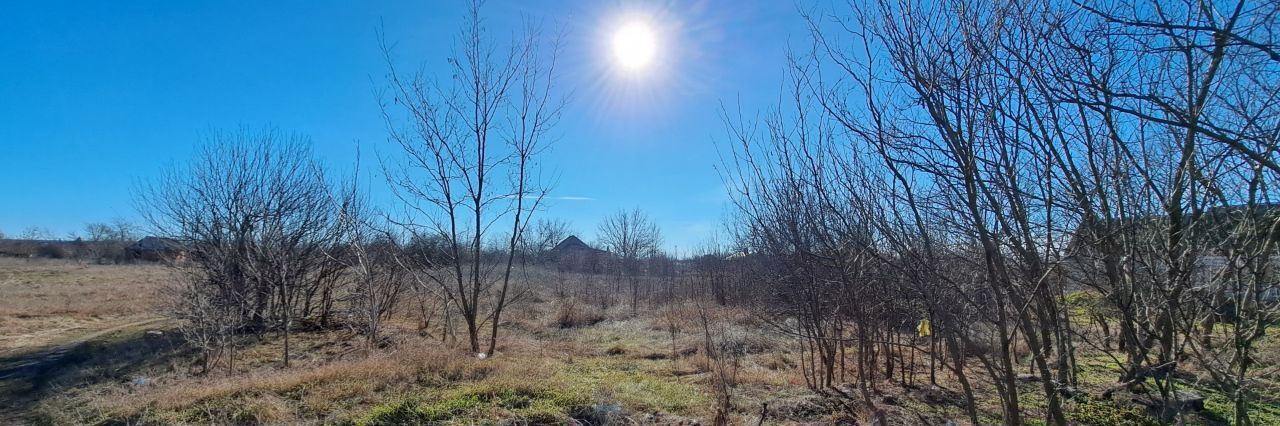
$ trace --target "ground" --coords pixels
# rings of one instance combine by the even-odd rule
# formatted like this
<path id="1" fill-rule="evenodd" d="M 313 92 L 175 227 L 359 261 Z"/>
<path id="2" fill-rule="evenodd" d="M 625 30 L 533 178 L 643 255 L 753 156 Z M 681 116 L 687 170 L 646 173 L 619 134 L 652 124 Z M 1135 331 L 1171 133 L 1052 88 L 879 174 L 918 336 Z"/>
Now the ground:
<path id="1" fill-rule="evenodd" d="M 0 354 L 17 349 L 39 347 L 121 323 L 156 317 L 160 288 L 168 275 L 167 268 L 157 265 L 99 265 L 51 260 L 0 258 Z"/>
<path id="2" fill-rule="evenodd" d="M 458 344 L 419 331 L 408 311 L 393 320 L 385 341 L 373 348 L 349 329 L 316 330 L 297 333 L 290 368 L 282 368 L 280 339 L 272 334 L 246 343 L 232 372 L 220 370 L 202 374 L 196 353 L 183 345 L 171 322 L 160 317 L 168 269 L 157 265 L 91 265 L 66 262 L 0 259 L 0 331 L 0 423 L 65 424 L 319 424 L 602 424 L 706 424 L 716 415 L 715 383 L 705 355 L 696 306 L 686 304 L 633 311 L 624 304 L 605 309 L 532 291 L 508 312 L 497 351 L 482 360 Z M 717 338 L 729 342 L 743 354 L 733 372 L 731 424 L 866 424 L 853 384 L 845 383 L 818 394 L 805 387 L 794 343 L 743 310 L 711 308 Z M 937 386 L 928 384 L 926 357 L 920 355 L 911 380 L 876 383 L 875 401 L 894 424 L 967 424 L 957 382 L 940 371 Z M 1080 424 L 1150 424 L 1150 419 L 1131 406 L 1083 397 L 1066 402 L 1073 422 Z M 1114 368 L 1103 356 L 1081 353 L 1081 383 L 1091 395 L 1114 380 Z M 1209 412 L 1185 418 L 1189 424 L 1224 424 L 1230 410 L 1221 394 L 1205 388 Z M 1254 407 L 1261 425 L 1280 418 L 1275 396 L 1263 396 Z M 999 423 L 999 407 L 994 395 L 978 394 L 982 423 Z M 1031 418 L 1042 409 L 1037 382 L 1026 382 L 1024 402 Z M 990 389 L 979 370 L 969 374 L 978 389 Z M 669 325 L 677 324 L 674 343 Z"/>

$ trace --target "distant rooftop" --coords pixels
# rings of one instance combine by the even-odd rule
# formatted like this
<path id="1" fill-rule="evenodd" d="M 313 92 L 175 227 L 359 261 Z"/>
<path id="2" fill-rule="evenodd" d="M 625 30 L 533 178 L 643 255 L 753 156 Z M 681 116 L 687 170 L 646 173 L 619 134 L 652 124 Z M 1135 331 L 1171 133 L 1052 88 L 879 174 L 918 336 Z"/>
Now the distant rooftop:
<path id="1" fill-rule="evenodd" d="M 591 247 L 575 236 L 571 235 L 563 240 L 552 249 L 552 251 L 557 252 L 569 250 L 596 250 Z"/>

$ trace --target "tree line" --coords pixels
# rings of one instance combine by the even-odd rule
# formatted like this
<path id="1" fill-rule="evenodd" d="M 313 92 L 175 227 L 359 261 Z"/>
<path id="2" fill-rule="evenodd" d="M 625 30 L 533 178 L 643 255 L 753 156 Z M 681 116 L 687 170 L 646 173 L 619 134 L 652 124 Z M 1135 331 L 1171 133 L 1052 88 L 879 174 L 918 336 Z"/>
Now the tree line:
<path id="1" fill-rule="evenodd" d="M 1259 364 L 1256 344 L 1277 319 L 1275 264 L 1280 211 L 1276 209 L 1278 110 L 1277 4 L 1270 2 L 1226 1 L 987 2 L 950 0 L 941 2 L 879 1 L 805 13 L 811 42 L 791 52 L 785 94 L 777 106 L 759 117 L 725 109 L 728 137 L 722 171 L 732 186 L 738 232 L 750 250 L 763 255 L 758 272 L 769 283 L 760 304 L 809 351 L 808 381 L 815 388 L 830 387 L 852 370 L 866 405 L 879 378 L 913 377 L 893 365 L 921 352 L 953 374 L 964 390 L 970 422 L 980 423 L 974 402 L 975 374 L 985 374 L 999 396 L 1005 424 L 1025 424 L 1026 391 L 1019 388 L 1020 347 L 1029 352 L 1029 371 L 1039 377 L 1048 424 L 1068 424 L 1062 401 L 1078 394 L 1077 353 L 1099 351 L 1120 366 L 1115 386 L 1097 397 L 1152 386 L 1167 421 L 1174 413 L 1180 374 L 1194 366 L 1232 399 L 1235 424 L 1250 424 L 1249 407 L 1275 366 Z M 928 339 L 908 338 L 923 319 L 932 326 Z"/>

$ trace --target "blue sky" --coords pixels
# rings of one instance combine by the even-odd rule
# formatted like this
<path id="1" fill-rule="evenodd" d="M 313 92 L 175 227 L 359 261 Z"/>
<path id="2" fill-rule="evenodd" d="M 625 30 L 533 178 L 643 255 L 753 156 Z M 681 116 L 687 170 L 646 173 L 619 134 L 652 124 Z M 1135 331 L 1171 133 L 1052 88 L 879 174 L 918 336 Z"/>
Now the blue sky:
<path id="1" fill-rule="evenodd" d="M 350 167 L 358 145 L 364 154 L 363 171 L 376 171 L 372 153 L 392 154 L 374 92 L 384 84 L 385 67 L 376 38 L 379 27 L 395 45 L 394 60 L 407 67 L 423 66 L 429 74 L 443 69 L 466 4 L 461 1 L 146 1 L 110 2 L 13 1 L 0 5 L 0 182 L 0 231 L 13 235 L 35 225 L 61 235 L 79 231 L 84 223 L 120 217 L 137 220 L 131 193 L 135 182 L 148 180 L 172 163 L 187 159 L 201 135 L 212 130 L 269 126 L 310 136 L 320 160 L 339 169 Z M 805 39 L 802 21 L 789 1 L 488 1 L 483 12 L 493 35 L 503 36 L 517 29 L 524 16 L 565 31 L 562 87 L 573 95 L 557 131 L 559 139 L 542 161 L 558 178 L 553 196 L 590 198 L 558 201 L 539 215 L 566 219 L 589 242 L 601 217 L 620 208 L 641 207 L 661 225 L 669 249 L 689 250 L 719 228 L 727 197 L 714 166 L 719 162 L 715 142 L 724 138 L 719 112 L 721 102 L 755 112 L 775 101 L 783 76 L 787 43 Z M 610 67 L 609 31 L 628 16 L 645 16 L 653 21 L 661 66 L 646 74 L 624 77 Z M 369 176 L 375 198 L 387 197 L 379 176 Z"/>

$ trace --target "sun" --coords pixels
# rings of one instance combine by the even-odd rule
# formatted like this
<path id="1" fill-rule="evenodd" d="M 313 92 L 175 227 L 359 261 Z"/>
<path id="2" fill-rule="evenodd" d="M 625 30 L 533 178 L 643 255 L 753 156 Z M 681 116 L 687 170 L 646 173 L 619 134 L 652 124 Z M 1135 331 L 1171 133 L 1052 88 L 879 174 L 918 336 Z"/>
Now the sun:
<path id="1" fill-rule="evenodd" d="M 613 37 L 613 51 L 617 63 L 626 69 L 633 70 L 643 69 L 653 61 L 657 48 L 656 36 L 652 28 L 643 22 L 635 21 L 626 24 L 617 29 Z"/>

